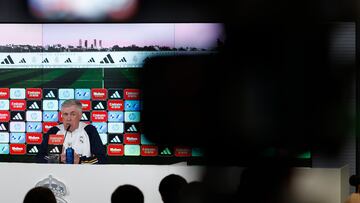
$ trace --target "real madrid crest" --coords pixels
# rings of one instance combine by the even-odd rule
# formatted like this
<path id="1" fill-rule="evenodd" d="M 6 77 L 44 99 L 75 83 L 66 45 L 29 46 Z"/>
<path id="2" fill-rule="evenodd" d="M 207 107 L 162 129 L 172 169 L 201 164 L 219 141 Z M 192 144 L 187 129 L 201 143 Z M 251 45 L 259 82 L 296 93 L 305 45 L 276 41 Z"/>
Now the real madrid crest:
<path id="1" fill-rule="evenodd" d="M 58 203 L 67 203 L 67 202 L 64 198 L 64 197 L 67 193 L 67 192 L 65 184 L 54 178 L 50 175 L 49 176 L 49 177 L 37 183 L 35 187 L 46 187 L 50 189 L 51 189 L 55 196 Z"/>

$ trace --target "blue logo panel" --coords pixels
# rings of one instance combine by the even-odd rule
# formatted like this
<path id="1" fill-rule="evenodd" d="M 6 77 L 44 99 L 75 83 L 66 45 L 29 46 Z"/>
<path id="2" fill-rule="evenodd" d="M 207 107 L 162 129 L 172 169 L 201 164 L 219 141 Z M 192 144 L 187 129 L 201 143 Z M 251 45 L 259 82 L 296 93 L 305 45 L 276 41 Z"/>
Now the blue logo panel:
<path id="1" fill-rule="evenodd" d="M 25 143 L 25 133 L 11 133 L 10 136 L 10 143 Z"/>
<path id="2" fill-rule="evenodd" d="M 26 125 L 26 131 L 29 132 L 42 132 L 42 123 L 40 122 L 27 122 Z"/>
<path id="3" fill-rule="evenodd" d="M 125 112 L 125 122 L 140 122 L 140 112 Z"/>
<path id="4" fill-rule="evenodd" d="M 9 154 L 9 144 L 0 144 L 0 154 Z"/>
<path id="5" fill-rule="evenodd" d="M 107 133 L 107 123 L 105 122 L 93 122 L 92 125 L 95 126 L 95 127 L 97 130 L 99 134 L 106 133 Z"/>
<path id="6" fill-rule="evenodd" d="M 65 100 L 70 99 L 74 99 L 74 89 L 59 89 L 59 99 Z"/>
<path id="7" fill-rule="evenodd" d="M 124 120 L 124 113 L 120 111 L 109 111 L 108 114 L 108 121 L 111 122 L 123 122 Z"/>
<path id="8" fill-rule="evenodd" d="M 125 111 L 139 111 L 140 109 L 140 101 L 138 100 L 125 100 L 124 107 Z"/>
<path id="9" fill-rule="evenodd" d="M 9 133 L 5 132 L 1 133 L 0 134 L 0 143 L 9 143 Z"/>
<path id="10" fill-rule="evenodd" d="M 10 98 L 13 99 L 25 99 L 25 88 L 11 88 L 10 91 Z"/>
<path id="11" fill-rule="evenodd" d="M 108 123 L 108 132 L 111 133 L 123 133 L 124 131 L 124 123 L 110 123 L 112 122 Z"/>
<path id="12" fill-rule="evenodd" d="M 9 100 L 0 100 L 0 110 L 9 110 L 9 106 L 10 104 Z"/>
<path id="13" fill-rule="evenodd" d="M 58 110 L 58 100 L 43 100 L 43 110 L 48 110 L 52 111 L 51 110 L 55 111 Z"/>
<path id="14" fill-rule="evenodd" d="M 91 92 L 90 89 L 75 89 L 75 99 L 80 100 L 90 100 L 91 96 Z"/>
<path id="15" fill-rule="evenodd" d="M 43 111 L 43 121 L 46 122 L 57 122 L 58 120 L 58 115 L 59 115 L 57 111 Z"/>

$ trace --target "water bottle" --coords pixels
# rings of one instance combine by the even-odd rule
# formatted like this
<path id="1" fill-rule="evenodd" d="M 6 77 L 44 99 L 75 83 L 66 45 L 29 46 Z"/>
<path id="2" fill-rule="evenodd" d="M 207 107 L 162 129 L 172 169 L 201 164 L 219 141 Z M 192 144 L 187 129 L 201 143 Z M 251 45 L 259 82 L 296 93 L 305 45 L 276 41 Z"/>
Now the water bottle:
<path id="1" fill-rule="evenodd" d="M 70 143 L 68 147 L 66 150 L 66 164 L 74 164 L 74 150 L 71 146 Z"/>

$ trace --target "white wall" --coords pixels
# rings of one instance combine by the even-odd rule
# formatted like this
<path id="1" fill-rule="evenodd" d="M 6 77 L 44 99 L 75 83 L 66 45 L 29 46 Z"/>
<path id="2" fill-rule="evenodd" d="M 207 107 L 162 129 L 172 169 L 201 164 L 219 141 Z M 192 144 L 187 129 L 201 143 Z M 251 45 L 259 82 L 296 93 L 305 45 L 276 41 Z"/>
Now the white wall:
<path id="1" fill-rule="evenodd" d="M 0 202 L 21 203 L 27 191 L 32 188 L 40 181 L 51 176 L 67 185 L 68 194 L 63 198 L 69 203 L 110 203 L 110 198 L 112 193 L 119 185 L 126 184 L 131 184 L 136 186 L 143 192 L 145 199 L 145 203 L 162 203 L 158 190 L 158 186 L 162 178 L 171 173 L 182 175 L 189 182 L 196 180 L 201 180 L 205 171 L 205 167 L 195 166 L 167 165 L 86 165 L 42 164 L 20 163 L 0 163 Z M 341 203 L 345 199 L 344 194 L 349 194 L 349 188 L 347 184 L 348 175 L 343 173 L 343 169 L 305 168 L 296 168 L 293 173 L 288 190 L 285 194 L 289 198 L 289 202 L 296 203 Z M 214 190 L 223 192 L 235 191 L 241 173 L 241 169 L 235 167 L 219 168 L 210 169 L 219 176 L 215 179 Z"/>
<path id="2" fill-rule="evenodd" d="M 68 193 L 64 198 L 68 203 L 110 203 L 110 198 L 113 191 L 121 184 L 131 184 L 136 186 L 143 192 L 145 199 L 145 203 L 161 203 L 161 198 L 158 190 L 158 186 L 162 178 L 169 174 L 173 173 L 181 175 L 188 181 L 201 180 L 203 167 L 193 166 L 183 166 L 139 165 L 74 165 L 15 163 L 0 163 L 0 202 L 4 202 L 21 203 L 27 191 L 34 187 L 36 183 L 52 175 L 52 177 L 64 183 L 67 187 Z"/>

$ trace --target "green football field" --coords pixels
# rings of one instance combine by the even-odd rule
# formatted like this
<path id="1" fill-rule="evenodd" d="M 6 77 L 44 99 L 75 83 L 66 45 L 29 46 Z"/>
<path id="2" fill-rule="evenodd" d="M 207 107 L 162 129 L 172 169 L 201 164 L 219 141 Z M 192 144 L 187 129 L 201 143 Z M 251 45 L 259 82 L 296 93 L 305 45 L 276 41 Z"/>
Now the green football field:
<path id="1" fill-rule="evenodd" d="M 32 87 L 47 88 L 65 88 L 63 87 L 80 88 L 135 88 L 139 87 L 139 78 L 141 69 L 137 68 L 110 68 L 104 69 L 100 68 L 82 69 L 59 69 L 0 69 L 0 87 L 19 88 L 28 88 Z"/>

